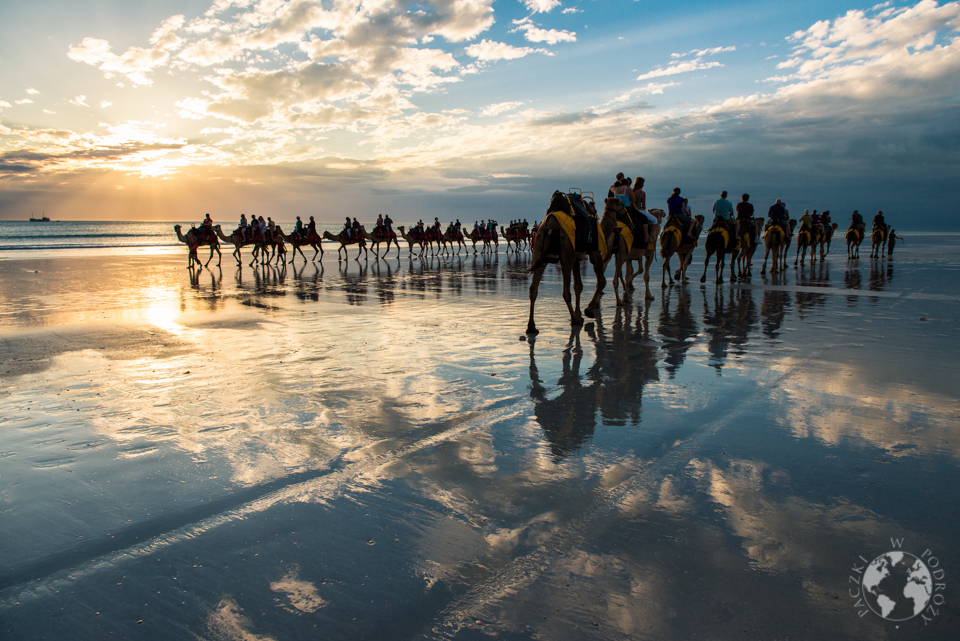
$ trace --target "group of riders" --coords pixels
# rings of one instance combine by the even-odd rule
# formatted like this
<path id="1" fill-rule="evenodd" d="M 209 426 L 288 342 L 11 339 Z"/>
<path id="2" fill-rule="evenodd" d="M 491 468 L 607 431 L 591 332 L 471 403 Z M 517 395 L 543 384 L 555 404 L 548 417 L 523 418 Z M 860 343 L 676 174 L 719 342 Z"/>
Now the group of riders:
<path id="1" fill-rule="evenodd" d="M 652 235 L 658 219 L 646 210 L 645 180 L 641 176 L 633 180 L 620 172 L 609 189 L 606 197 L 619 199 L 625 208 L 617 217 L 639 233 L 647 244 L 656 242 Z M 748 193 L 734 206 L 727 198 L 727 192 L 723 190 L 713 206 L 714 219 L 710 231 L 725 229 L 737 240 L 742 229 L 748 230 L 750 242 L 756 244 L 762 232 Z M 796 221 L 791 220 L 785 203 L 780 198 L 768 209 L 765 229 L 779 228 L 786 238 L 793 237 L 795 222 L 798 227 L 796 231 L 810 234 L 811 244 L 830 231 L 832 223 L 829 211 L 807 211 Z M 695 242 L 698 236 L 697 224 L 687 198 L 682 196 L 678 186 L 667 200 L 667 220 L 663 228 L 677 227 L 684 239 L 682 243 Z M 244 244 L 275 241 L 277 227 L 271 217 L 253 216 L 249 221 L 242 213 L 237 231 Z M 432 225 L 426 227 L 421 218 L 410 230 L 411 239 L 422 241 L 439 241 L 445 237 L 462 241 L 464 237 L 461 221 L 450 222 L 445 232 L 436 216 Z M 504 229 L 508 239 L 516 241 L 529 240 L 536 235 L 539 225 L 536 221 L 531 228 L 527 220 L 516 219 Z M 888 246 L 888 255 L 892 254 L 896 240 L 903 240 L 885 221 L 883 212 L 879 211 L 873 219 L 873 231 L 879 230 Z M 313 215 L 305 226 L 298 215 L 292 233 L 304 242 L 318 242 L 320 238 Z M 474 222 L 472 238 L 487 241 L 496 239 L 498 223 L 492 219 Z M 212 242 L 217 238 L 209 212 L 196 232 L 197 242 Z M 391 217 L 380 214 L 374 228 L 374 235 L 396 238 Z M 358 240 L 363 231 L 357 219 L 346 216 L 342 234 L 349 240 Z M 856 209 L 852 214 L 849 229 L 863 237 L 865 230 L 864 219 Z"/>

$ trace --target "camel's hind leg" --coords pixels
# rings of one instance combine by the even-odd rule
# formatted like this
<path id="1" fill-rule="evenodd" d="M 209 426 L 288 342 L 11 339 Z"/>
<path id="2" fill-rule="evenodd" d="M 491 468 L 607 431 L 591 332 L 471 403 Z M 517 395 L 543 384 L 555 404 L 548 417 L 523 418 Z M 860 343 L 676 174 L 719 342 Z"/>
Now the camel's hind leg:
<path id="1" fill-rule="evenodd" d="M 700 280 L 701 283 L 705 283 L 706 279 L 707 269 L 708 271 L 709 262 L 712 254 L 708 249 L 704 264 L 704 271 L 702 276 Z"/>
<path id="2" fill-rule="evenodd" d="M 670 261 L 672 257 L 672 254 L 668 254 L 664 260 L 663 268 L 662 273 L 662 278 L 661 285 L 664 289 L 667 285 L 666 279 L 669 275 L 670 285 L 674 284 L 673 276 L 670 272 Z"/>
<path id="3" fill-rule="evenodd" d="M 615 267 L 613 279 L 613 287 L 615 296 L 616 306 L 623 306 L 628 300 L 628 293 L 624 280 L 624 294 L 622 300 L 619 293 L 619 286 L 621 281 L 623 281 L 622 273 L 624 268 L 624 262 L 627 262 L 627 269 L 629 272 L 630 266 L 629 260 L 624 260 L 619 252 L 615 256 Z"/>
<path id="4" fill-rule="evenodd" d="M 585 311 L 586 315 L 591 318 L 595 318 L 595 313 L 599 306 L 600 300 L 607 281 L 604 275 L 604 264 L 600 252 L 594 252 L 590 254 L 590 259 L 593 266 L 597 281 L 597 288 L 592 298 Z M 577 282 L 582 290 L 582 283 L 580 283 L 579 270 L 575 273 Z"/>
<path id="5" fill-rule="evenodd" d="M 568 308 L 571 318 L 571 324 L 575 326 L 583 324 L 583 319 L 579 309 L 579 300 L 582 289 L 582 284 L 576 264 L 572 265 L 562 265 L 561 268 L 563 280 L 563 291 L 562 296 Z M 573 304 L 573 298 L 571 294 L 571 277 L 575 278 L 576 308 Z"/>
<path id="6" fill-rule="evenodd" d="M 642 262 L 645 258 L 644 270 L 643 274 L 644 276 L 645 296 L 645 300 L 650 301 L 655 299 L 654 295 L 651 293 L 649 284 L 650 278 L 650 266 L 653 259 L 653 255 L 651 251 L 647 249 L 646 256 L 640 259 Z"/>

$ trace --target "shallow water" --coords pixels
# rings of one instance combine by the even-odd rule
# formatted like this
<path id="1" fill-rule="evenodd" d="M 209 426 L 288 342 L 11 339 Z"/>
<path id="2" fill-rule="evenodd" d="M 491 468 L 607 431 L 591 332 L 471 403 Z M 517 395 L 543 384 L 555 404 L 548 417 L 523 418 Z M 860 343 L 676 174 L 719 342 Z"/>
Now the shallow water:
<path id="1" fill-rule="evenodd" d="M 960 243 L 930 237 L 910 240 L 894 259 L 848 261 L 836 254 L 824 264 L 736 284 L 654 288 L 655 301 L 616 309 L 608 293 L 599 318 L 571 331 L 555 269 L 549 267 L 536 309 L 540 336 L 525 338 L 528 255 L 338 263 L 335 257 L 283 269 L 236 267 L 188 272 L 179 256 L 19 260 L 0 263 L 0 511 L 0 628 L 5 638 L 461 638 L 571 639 L 590 638 L 955 638 L 959 612 L 950 595 L 960 566 L 956 544 L 960 401 L 956 355 L 960 325 Z M 937 611 L 894 624 L 849 596 L 852 568 L 892 548 L 891 539 L 945 571 L 946 601 Z M 595 285 L 587 275 L 585 301 Z"/>

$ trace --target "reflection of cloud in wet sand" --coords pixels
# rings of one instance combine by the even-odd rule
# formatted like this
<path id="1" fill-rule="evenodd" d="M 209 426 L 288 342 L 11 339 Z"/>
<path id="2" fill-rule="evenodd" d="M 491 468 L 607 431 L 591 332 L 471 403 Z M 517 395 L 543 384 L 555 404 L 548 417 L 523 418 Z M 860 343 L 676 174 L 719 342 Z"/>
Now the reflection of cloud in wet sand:
<path id="1" fill-rule="evenodd" d="M 316 586 L 312 583 L 299 579 L 299 568 L 294 567 L 280 580 L 270 584 L 270 590 L 285 595 L 290 606 L 299 612 L 313 613 L 327 604 L 321 597 Z"/>
<path id="2" fill-rule="evenodd" d="M 273 637 L 257 634 L 249 630 L 252 626 L 251 621 L 242 614 L 242 610 L 232 597 L 228 596 L 219 602 L 207 620 L 207 626 L 216 638 L 227 639 L 234 641 L 273 641 Z"/>
<path id="3" fill-rule="evenodd" d="M 831 446 L 837 446 L 848 440 L 861 442 L 890 451 L 892 455 L 927 454 L 937 452 L 960 458 L 960 433 L 953 429 L 960 414 L 960 402 L 953 398 L 927 391 L 922 386 L 905 383 L 885 385 L 870 382 L 855 364 L 822 363 L 812 371 L 804 370 L 785 380 L 780 388 L 790 398 L 785 404 L 785 416 L 779 420 L 798 438 L 816 438 Z M 791 358 L 774 365 L 774 369 L 789 369 Z"/>

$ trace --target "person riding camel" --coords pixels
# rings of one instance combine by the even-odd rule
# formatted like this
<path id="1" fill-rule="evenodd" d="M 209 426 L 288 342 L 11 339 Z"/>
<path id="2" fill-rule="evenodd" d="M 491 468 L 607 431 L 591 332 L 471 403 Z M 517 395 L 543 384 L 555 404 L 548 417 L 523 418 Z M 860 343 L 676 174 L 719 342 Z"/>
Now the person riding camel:
<path id="1" fill-rule="evenodd" d="M 824 210 L 820 215 L 820 223 L 825 230 L 831 226 L 830 214 L 829 210 Z"/>
<path id="2" fill-rule="evenodd" d="M 714 221 L 713 226 L 715 227 L 719 224 L 724 226 L 729 230 L 731 225 L 733 225 L 734 235 L 735 239 L 739 237 L 739 223 L 734 217 L 734 211 L 733 204 L 727 198 L 727 193 L 725 190 L 721 192 L 720 197 L 713 205 Z"/>
<path id="3" fill-rule="evenodd" d="M 692 239 L 694 237 L 695 223 L 693 218 L 688 212 L 686 208 L 686 199 L 680 196 L 681 189 L 678 187 L 673 190 L 671 197 L 667 199 L 668 211 L 668 216 L 673 216 L 679 224 L 681 229 L 685 226 L 687 227 L 686 236 Z"/>
<path id="4" fill-rule="evenodd" d="M 858 210 L 854 210 L 851 217 L 851 228 L 857 228 L 861 233 L 865 233 L 865 224 L 861 214 L 860 214 Z"/>
<path id="5" fill-rule="evenodd" d="M 313 216 L 309 216 L 309 221 L 307 225 L 308 233 L 308 239 L 312 241 L 317 238 L 316 223 Z"/>
<path id="6" fill-rule="evenodd" d="M 392 226 L 393 222 L 388 213 L 384 218 L 384 225 L 386 233 L 389 236 L 393 234 Z"/>
<path id="7" fill-rule="evenodd" d="M 302 236 L 303 224 L 300 216 L 296 216 L 296 221 L 294 225 L 294 232 Z"/>
<path id="8" fill-rule="evenodd" d="M 749 194 L 743 193 L 741 202 L 736 205 L 736 216 L 739 225 L 750 225 L 751 235 L 752 239 L 756 239 L 759 234 L 755 218 L 755 210 L 753 206 L 749 201 Z"/>
<path id="9" fill-rule="evenodd" d="M 361 239 L 361 226 L 357 219 L 354 217 L 352 221 L 352 238 L 357 239 Z"/>
<path id="10" fill-rule="evenodd" d="M 808 231 L 811 237 L 811 241 L 815 239 L 816 235 L 813 225 L 813 219 L 808 210 L 805 209 L 803 214 L 799 220 L 800 230 L 801 231 L 805 230 Z"/>
<path id="11" fill-rule="evenodd" d="M 352 222 L 349 216 L 345 217 L 344 230 L 343 230 L 346 235 L 348 239 L 352 238 Z"/>
<path id="12" fill-rule="evenodd" d="M 383 234 L 384 230 L 384 224 L 383 215 L 379 213 L 375 226 L 375 232 L 378 233 Z"/>
<path id="13" fill-rule="evenodd" d="M 248 242 L 248 222 L 245 216 L 245 214 L 241 214 L 240 219 L 239 226 L 241 237 L 241 242 L 244 243 Z"/>
<path id="14" fill-rule="evenodd" d="M 788 235 L 790 234 L 786 216 L 787 216 L 786 210 L 784 204 L 781 199 L 777 198 L 774 205 L 769 208 L 767 216 L 770 220 L 770 225 L 777 225 Z"/>
<path id="15" fill-rule="evenodd" d="M 882 211 L 878 211 L 878 213 L 874 216 L 873 221 L 873 227 L 881 229 L 884 233 L 886 235 L 889 229 L 884 219 L 884 215 Z"/>
<path id="16" fill-rule="evenodd" d="M 212 241 L 215 238 L 215 234 L 213 230 L 213 222 L 211 217 L 209 213 L 207 213 L 205 218 L 201 224 L 201 229 L 203 234 L 207 239 Z"/>

